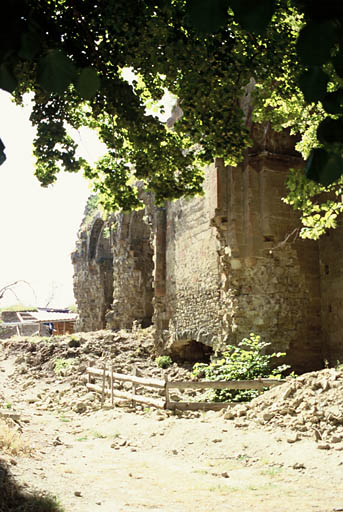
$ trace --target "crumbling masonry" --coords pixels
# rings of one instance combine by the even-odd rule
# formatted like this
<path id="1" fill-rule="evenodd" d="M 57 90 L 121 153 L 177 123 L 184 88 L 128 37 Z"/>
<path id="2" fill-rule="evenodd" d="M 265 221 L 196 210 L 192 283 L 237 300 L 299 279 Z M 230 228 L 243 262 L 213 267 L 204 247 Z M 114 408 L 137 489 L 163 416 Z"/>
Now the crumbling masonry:
<path id="1" fill-rule="evenodd" d="M 297 236 L 299 223 L 296 213 L 281 200 L 285 193 L 285 179 L 290 168 L 303 165 L 298 153 L 294 149 L 294 140 L 289 134 L 272 132 L 269 125 L 252 127 L 254 145 L 247 153 L 244 161 L 239 167 L 226 167 L 220 159 L 207 171 L 204 187 L 205 196 L 167 203 L 164 208 L 156 208 L 147 196 L 145 210 L 117 215 L 104 222 L 99 215 L 92 218 L 91 224 L 81 226 L 76 250 L 72 255 L 75 270 L 74 289 L 80 316 L 79 330 L 131 328 L 135 321 L 145 326 L 155 324 L 157 348 L 177 358 L 196 361 L 207 357 L 211 351 L 222 348 L 228 343 L 236 343 L 251 332 L 257 333 L 272 344 L 273 350 L 286 351 L 289 363 L 298 371 L 321 368 L 327 359 L 332 365 L 343 358 L 343 317 L 342 304 L 343 266 L 341 260 L 343 241 L 341 228 L 317 242 L 300 240 Z"/>

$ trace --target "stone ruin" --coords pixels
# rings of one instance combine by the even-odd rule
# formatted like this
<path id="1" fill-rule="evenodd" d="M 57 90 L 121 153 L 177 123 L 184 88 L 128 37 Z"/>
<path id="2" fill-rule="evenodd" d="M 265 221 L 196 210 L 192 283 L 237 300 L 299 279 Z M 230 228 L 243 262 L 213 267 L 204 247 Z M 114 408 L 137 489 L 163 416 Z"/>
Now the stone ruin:
<path id="1" fill-rule="evenodd" d="M 327 360 L 331 365 L 343 360 L 343 311 L 342 307 L 343 269 L 341 258 L 343 242 L 342 229 L 331 231 L 318 241 L 301 240 L 297 235 L 300 224 L 297 214 L 280 199 L 286 194 L 285 181 L 290 168 L 304 165 L 294 148 L 296 139 L 285 132 L 275 133 L 268 124 L 252 126 L 253 146 L 247 151 L 244 161 L 237 167 L 226 166 L 220 158 L 207 170 L 204 186 L 204 196 L 167 202 L 163 208 L 156 207 L 148 193 L 144 196 L 145 209 L 114 215 L 104 221 L 99 212 L 87 217 L 80 230 L 76 248 L 72 256 L 75 271 L 74 290 L 80 317 L 78 330 L 87 331 L 102 329 L 132 328 L 136 321 L 144 327 L 154 324 L 156 331 L 156 347 L 160 352 L 171 354 L 174 359 L 193 361 L 207 360 L 210 354 L 225 347 L 227 343 L 236 343 L 251 332 L 261 335 L 263 340 L 271 342 L 273 350 L 287 352 L 287 361 L 298 372 L 321 369 Z"/>

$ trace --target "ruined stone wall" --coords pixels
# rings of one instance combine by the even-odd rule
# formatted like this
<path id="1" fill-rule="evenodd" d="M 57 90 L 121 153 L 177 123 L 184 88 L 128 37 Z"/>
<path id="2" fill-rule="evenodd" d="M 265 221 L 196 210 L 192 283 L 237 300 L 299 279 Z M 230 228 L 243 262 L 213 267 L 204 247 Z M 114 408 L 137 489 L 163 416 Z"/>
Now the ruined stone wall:
<path id="1" fill-rule="evenodd" d="M 113 298 L 111 309 L 106 316 L 107 324 L 109 328 L 125 328 L 130 329 L 135 321 L 145 327 L 151 325 L 153 312 L 152 307 L 153 291 L 152 287 L 153 259 L 152 248 L 150 242 L 150 226 L 145 218 L 145 209 L 139 211 L 118 215 L 116 219 L 116 227 L 113 238 Z"/>
<path id="2" fill-rule="evenodd" d="M 255 144 L 240 167 L 225 167 L 223 161 L 217 159 L 216 166 L 208 170 L 205 185 L 205 196 L 187 201 L 182 200 L 167 205 L 165 215 L 165 231 L 164 252 L 165 264 L 164 289 L 159 288 L 154 318 L 162 347 L 174 354 L 185 355 L 188 349 L 196 353 L 196 341 L 220 350 L 228 343 L 236 343 L 251 332 L 261 335 L 265 341 L 271 341 L 273 350 L 288 351 L 288 361 L 299 371 L 321 367 L 322 357 L 318 244 L 297 240 L 298 219 L 292 210 L 280 200 L 285 193 L 284 181 L 290 167 L 302 164 L 294 149 L 294 140 L 265 130 L 255 133 Z M 157 229 L 157 238 L 162 239 L 162 224 Z M 164 258 L 162 249 L 158 259 Z"/>
<path id="3" fill-rule="evenodd" d="M 72 259 L 74 267 L 74 293 L 78 308 L 79 320 L 76 329 L 80 331 L 86 331 L 102 329 L 106 327 L 115 329 L 120 328 L 131 328 L 134 320 L 146 327 L 151 324 L 153 291 L 152 285 L 153 259 L 151 243 L 151 228 L 146 218 L 146 210 L 141 210 L 134 212 L 114 215 L 104 221 L 100 213 L 96 209 L 91 215 L 86 211 L 85 219 L 80 228 L 76 249 L 72 255 Z M 150 203 L 148 197 L 145 202 Z"/>
<path id="4" fill-rule="evenodd" d="M 221 300 L 224 305 L 222 340 L 236 343 L 250 332 L 260 334 L 265 341 L 271 342 L 274 350 L 286 351 L 288 361 L 299 371 L 322 366 L 322 342 L 320 316 L 320 299 L 318 246 L 315 242 L 298 240 L 297 231 L 298 221 L 292 210 L 280 200 L 285 191 L 284 182 L 289 166 L 297 164 L 292 155 L 270 153 L 262 156 L 248 156 L 244 164 L 236 168 L 223 169 L 228 179 L 227 216 L 227 228 L 218 230 L 221 259 Z M 217 224 L 221 221 L 216 219 Z"/>
<path id="5" fill-rule="evenodd" d="M 342 230 L 335 231 L 318 242 L 300 240 L 298 236 L 300 225 L 296 213 L 280 199 L 285 195 L 285 179 L 290 168 L 303 165 L 294 148 L 294 139 L 285 133 L 275 133 L 267 126 L 252 126 L 253 147 L 248 151 L 242 164 L 235 168 L 226 166 L 220 158 L 207 170 L 203 196 L 168 203 L 163 207 L 153 207 L 151 197 L 145 196 L 146 210 L 118 215 L 106 223 L 99 217 L 94 216 L 91 226 L 81 232 L 73 258 L 75 269 L 74 287 L 80 315 L 79 329 L 130 328 L 135 320 L 146 327 L 152 320 L 156 328 L 156 349 L 182 359 L 198 360 L 212 350 L 221 350 L 229 343 L 237 343 L 251 332 L 262 335 L 263 340 L 271 342 L 273 351 L 286 351 L 288 361 L 297 372 L 321 368 L 326 357 L 331 364 L 343 359 L 343 322 L 341 306 L 343 272 L 340 257 L 343 246 Z M 110 239 L 105 236 L 106 229 L 111 231 Z"/>
<path id="6" fill-rule="evenodd" d="M 106 324 L 105 316 L 112 302 L 113 286 L 113 270 L 112 255 L 110 239 L 110 223 L 105 223 L 101 218 L 100 214 L 96 214 L 91 220 L 87 219 L 87 224 L 82 224 L 79 234 L 79 238 L 76 249 L 72 255 L 72 260 L 74 267 L 74 293 L 77 304 L 79 315 L 79 319 L 76 326 L 76 330 L 81 331 L 90 331 L 104 328 Z"/>
<path id="7" fill-rule="evenodd" d="M 330 231 L 319 240 L 320 267 L 321 283 L 321 313 L 323 334 L 325 339 L 324 352 L 324 358 L 331 364 L 335 365 L 338 361 L 343 362 L 343 310 L 342 306 L 343 298 L 343 267 L 342 263 L 343 245 L 343 227 Z"/>
<path id="8" fill-rule="evenodd" d="M 185 351 L 190 341 L 200 342 L 213 347 L 220 331 L 219 302 L 219 285 L 216 229 L 210 225 L 211 213 L 213 209 L 214 199 L 211 193 L 211 180 L 214 168 L 208 171 L 205 185 L 207 193 L 204 197 L 200 197 L 189 200 L 181 200 L 167 204 L 165 214 L 165 254 L 159 254 L 160 258 L 165 258 L 165 285 L 163 293 L 155 288 L 160 302 L 155 302 L 155 323 L 159 322 L 160 309 L 164 307 L 163 316 L 163 327 L 161 335 L 165 337 L 166 347 L 170 347 L 175 355 L 187 358 Z M 196 350 L 197 345 L 193 344 L 192 351 Z M 159 262 L 155 255 L 156 260 L 155 265 Z"/>

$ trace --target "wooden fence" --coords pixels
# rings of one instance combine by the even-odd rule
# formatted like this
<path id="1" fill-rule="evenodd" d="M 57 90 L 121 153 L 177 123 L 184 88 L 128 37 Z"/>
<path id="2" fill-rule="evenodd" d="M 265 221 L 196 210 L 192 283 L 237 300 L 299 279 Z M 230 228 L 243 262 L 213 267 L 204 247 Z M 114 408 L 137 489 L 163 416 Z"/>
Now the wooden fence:
<path id="1" fill-rule="evenodd" d="M 133 375 L 122 374 L 113 371 L 113 367 L 107 369 L 105 365 L 102 369 L 91 367 L 87 367 L 87 389 L 101 393 L 101 405 L 103 405 L 107 396 L 111 397 L 111 404 L 114 405 L 115 399 L 131 401 L 134 405 L 136 403 L 161 409 L 202 410 L 219 410 L 228 406 L 231 402 L 204 402 L 174 401 L 170 399 L 170 390 L 173 389 L 183 390 L 188 389 L 196 390 L 203 389 L 227 389 L 236 390 L 241 389 L 262 390 L 266 387 L 271 387 L 283 384 L 286 380 L 278 379 L 268 379 L 260 378 L 256 380 L 224 381 L 169 381 L 166 376 L 164 380 L 137 376 L 137 371 L 134 367 Z M 156 398 L 143 395 L 137 393 L 137 386 L 151 388 L 159 392 L 162 398 Z M 131 391 L 125 391 L 118 389 L 119 383 L 126 383 L 124 382 L 132 383 Z M 96 379 L 100 379 L 101 383 L 97 384 L 93 382 Z"/>

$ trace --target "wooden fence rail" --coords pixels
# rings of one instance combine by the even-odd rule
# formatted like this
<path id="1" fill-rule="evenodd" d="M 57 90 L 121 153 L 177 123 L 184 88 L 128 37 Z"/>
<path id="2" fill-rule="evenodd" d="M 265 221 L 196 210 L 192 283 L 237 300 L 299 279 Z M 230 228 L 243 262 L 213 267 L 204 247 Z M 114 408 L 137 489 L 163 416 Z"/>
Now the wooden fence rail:
<path id="1" fill-rule="evenodd" d="M 109 377 L 113 376 L 113 378 L 119 381 L 135 383 L 136 384 L 140 384 L 144 386 L 156 388 L 163 389 L 165 385 L 165 381 L 161 379 L 146 378 L 140 377 L 134 375 L 130 375 L 113 372 L 105 369 L 105 376 Z M 104 373 L 104 369 L 98 369 L 91 367 L 87 367 L 87 373 L 91 375 L 98 376 L 102 377 Z"/>
<path id="2" fill-rule="evenodd" d="M 219 410 L 233 403 L 229 402 L 184 402 L 171 400 L 169 390 L 174 389 L 184 390 L 187 389 L 248 389 L 263 390 L 263 388 L 277 386 L 283 384 L 286 380 L 278 379 L 265 379 L 261 378 L 254 380 L 226 381 L 169 381 L 167 377 L 163 380 L 159 379 L 140 377 L 136 375 L 136 368 L 134 368 L 134 375 L 130 375 L 114 372 L 112 367 L 108 370 L 105 365 L 103 369 L 99 369 L 92 367 L 87 367 L 87 389 L 101 393 L 101 403 L 103 406 L 106 396 L 110 396 L 112 406 L 114 403 L 114 397 L 162 409 L 203 410 Z M 163 398 L 159 399 L 137 394 L 137 385 L 144 387 L 151 388 L 159 390 Z M 117 382 L 128 382 L 132 384 L 132 392 L 124 391 L 117 389 Z M 102 382 L 101 386 L 92 382 L 96 378 L 100 378 Z"/>

